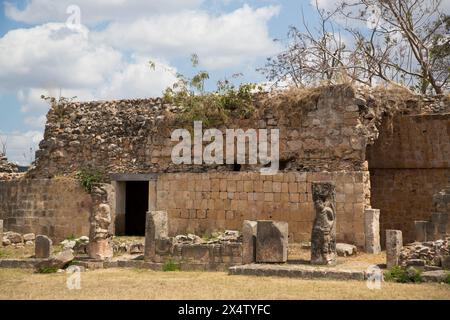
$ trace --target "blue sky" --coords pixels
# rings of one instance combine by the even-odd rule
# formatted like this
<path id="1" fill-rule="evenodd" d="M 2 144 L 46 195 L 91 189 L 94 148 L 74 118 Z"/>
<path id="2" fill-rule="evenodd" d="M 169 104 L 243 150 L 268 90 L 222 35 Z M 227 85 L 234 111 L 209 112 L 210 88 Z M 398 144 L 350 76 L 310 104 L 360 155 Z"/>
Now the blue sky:
<path id="1" fill-rule="evenodd" d="M 200 60 L 199 69 L 210 71 L 209 87 L 212 88 L 217 80 L 241 71 L 245 75 L 239 81 L 260 82 L 265 80 L 255 69 L 264 65 L 266 57 L 274 55 L 283 48 L 273 38 L 284 39 L 289 25 L 300 25 L 300 12 L 302 7 L 308 20 L 314 21 L 313 11 L 309 0 L 302 1 L 288 0 L 277 1 L 273 0 L 147 0 L 115 1 L 115 6 L 104 1 L 82 0 L 69 1 L 63 0 L 10 0 L 2 3 L 0 17 L 0 136 L 4 142 L 7 138 L 7 155 L 10 160 L 23 164 L 29 163 L 44 131 L 45 117 L 48 107 L 40 98 L 40 94 L 56 96 L 60 94 L 67 97 L 77 96 L 79 100 L 106 99 L 157 96 L 174 81 L 174 71 L 189 75 L 194 72 L 189 61 L 190 53 L 197 53 Z M 146 66 L 148 60 L 157 61 L 157 67 L 154 72 Z M 76 8 L 67 13 L 69 5 L 77 5 L 80 11 L 79 22 Z"/>

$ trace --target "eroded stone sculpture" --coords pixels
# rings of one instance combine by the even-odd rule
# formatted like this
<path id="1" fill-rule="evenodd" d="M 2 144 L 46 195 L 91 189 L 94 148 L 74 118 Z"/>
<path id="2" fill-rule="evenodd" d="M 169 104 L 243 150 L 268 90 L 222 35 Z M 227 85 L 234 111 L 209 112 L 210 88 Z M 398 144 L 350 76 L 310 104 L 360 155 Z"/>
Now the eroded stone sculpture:
<path id="1" fill-rule="evenodd" d="M 109 227 L 111 223 L 110 205 L 102 203 L 95 207 L 94 213 L 91 219 L 90 234 L 90 241 L 88 247 L 88 252 L 90 257 L 94 259 L 101 259 L 101 260 L 113 257 L 113 252 L 112 247 L 110 243 L 111 234 L 109 232 Z"/>
<path id="2" fill-rule="evenodd" d="M 311 264 L 326 265 L 331 265 L 336 263 L 336 217 L 335 194 L 335 185 L 331 182 L 312 182 L 312 190 L 314 206 L 316 215 L 313 224 L 311 239 Z"/>

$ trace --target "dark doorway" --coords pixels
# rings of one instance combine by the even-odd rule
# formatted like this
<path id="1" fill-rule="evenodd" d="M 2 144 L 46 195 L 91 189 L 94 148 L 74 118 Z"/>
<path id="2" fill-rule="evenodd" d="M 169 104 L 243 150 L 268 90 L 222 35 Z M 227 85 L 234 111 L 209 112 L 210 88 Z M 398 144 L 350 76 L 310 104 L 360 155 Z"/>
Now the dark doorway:
<path id="1" fill-rule="evenodd" d="M 148 181 L 126 181 L 125 214 L 125 235 L 132 236 L 145 236 L 145 227 L 146 213 L 148 209 L 148 203 L 149 185 Z"/>

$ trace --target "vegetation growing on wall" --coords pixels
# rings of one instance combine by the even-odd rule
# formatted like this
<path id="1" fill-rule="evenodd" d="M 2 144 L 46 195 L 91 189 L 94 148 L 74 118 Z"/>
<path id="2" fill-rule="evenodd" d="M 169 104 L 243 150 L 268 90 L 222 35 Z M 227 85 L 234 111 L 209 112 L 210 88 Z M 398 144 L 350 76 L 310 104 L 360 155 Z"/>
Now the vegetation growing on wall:
<path id="1" fill-rule="evenodd" d="M 254 113 L 253 94 L 257 92 L 261 92 L 262 88 L 253 83 L 245 83 L 235 86 L 230 80 L 226 79 L 217 82 L 216 89 L 210 92 L 205 90 L 205 81 L 209 79 L 209 72 L 200 70 L 191 78 L 179 73 L 176 74 L 177 80 L 172 86 L 167 88 L 164 92 L 164 100 L 167 103 L 179 106 L 183 109 L 178 115 L 175 120 L 180 123 L 191 123 L 194 121 L 202 121 L 204 127 L 211 127 L 226 123 L 231 118 L 248 118 Z M 193 54 L 191 58 L 191 63 L 194 68 L 198 67 L 199 60 L 197 55 Z M 150 61 L 150 67 L 155 69 L 155 63 Z M 233 78 L 240 77 L 237 73 Z"/>
<path id="2" fill-rule="evenodd" d="M 103 175 L 100 171 L 90 168 L 84 168 L 82 169 L 76 173 L 76 177 L 79 181 L 82 187 L 89 193 L 91 192 L 93 187 L 96 183 L 100 183 L 103 179 Z"/>

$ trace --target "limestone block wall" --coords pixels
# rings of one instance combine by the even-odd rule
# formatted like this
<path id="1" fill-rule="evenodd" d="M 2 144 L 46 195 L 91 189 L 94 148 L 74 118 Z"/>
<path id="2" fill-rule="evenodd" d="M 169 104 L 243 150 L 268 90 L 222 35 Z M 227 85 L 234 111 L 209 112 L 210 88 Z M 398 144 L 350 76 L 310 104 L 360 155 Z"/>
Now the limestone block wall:
<path id="1" fill-rule="evenodd" d="M 384 229 L 398 229 L 402 231 L 405 242 L 410 242 L 414 240 L 414 220 L 429 220 L 433 211 L 433 195 L 443 189 L 450 182 L 450 113 L 428 115 L 400 116 L 395 118 L 391 123 L 385 122 L 378 140 L 368 148 L 367 155 L 371 179 L 371 203 L 373 207 L 381 210 L 380 221 L 382 244 L 384 244 Z"/>
<path id="2" fill-rule="evenodd" d="M 188 232 L 203 234 L 222 229 L 241 229 L 243 220 L 261 220 L 266 219 L 286 221 L 289 223 L 289 238 L 291 242 L 309 241 L 313 220 L 315 215 L 312 201 L 311 186 L 311 181 L 334 181 L 336 185 L 337 227 L 337 235 L 338 241 L 344 241 L 364 247 L 364 209 L 370 202 L 370 184 L 368 171 L 342 171 L 340 172 L 296 172 L 280 173 L 272 176 L 268 175 L 262 175 L 258 172 L 174 173 L 163 174 L 158 177 L 157 184 L 157 210 L 167 210 L 169 217 L 169 231 L 170 235 Z"/>
<path id="3" fill-rule="evenodd" d="M 89 235 L 89 219 L 92 208 L 92 200 L 90 195 L 82 188 L 77 180 L 65 178 L 58 178 L 54 179 L 23 179 L 8 181 L 0 181 L 0 219 L 4 220 L 4 229 L 14 231 L 21 233 L 28 233 L 43 234 L 48 236 L 54 241 L 60 241 L 72 235 L 76 236 Z M 115 205 L 113 199 L 114 193 L 111 185 L 105 185 L 111 198 L 111 205 Z"/>

